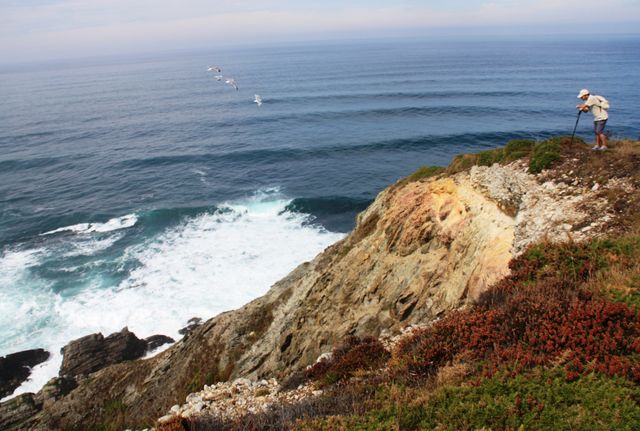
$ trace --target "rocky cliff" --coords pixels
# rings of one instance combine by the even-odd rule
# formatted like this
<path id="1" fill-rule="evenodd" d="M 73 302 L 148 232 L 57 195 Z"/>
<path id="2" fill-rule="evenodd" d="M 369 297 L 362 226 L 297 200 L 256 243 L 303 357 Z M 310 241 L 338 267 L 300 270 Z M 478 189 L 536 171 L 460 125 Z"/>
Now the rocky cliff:
<path id="1" fill-rule="evenodd" d="M 310 364 L 346 335 L 377 335 L 397 332 L 407 325 L 432 321 L 447 312 L 472 302 L 491 285 L 509 273 L 508 263 L 531 243 L 543 240 L 583 240 L 611 229 L 621 215 L 610 197 L 631 194 L 636 190 L 624 176 L 599 184 L 591 178 L 569 174 L 572 165 L 579 171 L 580 159 L 569 157 L 559 169 L 531 175 L 526 161 L 472 167 L 457 173 L 441 173 L 431 176 L 415 176 L 402 180 L 380 193 L 371 206 L 358 216 L 356 229 L 346 238 L 330 247 L 310 262 L 303 263 L 261 297 L 239 309 L 221 314 L 207 321 L 169 349 L 153 358 L 128 362 L 108 367 L 83 378 L 71 393 L 39 407 L 40 411 L 21 426 L 34 429 L 62 429 L 79 425 L 88 426 L 114 421 L 133 426 L 152 422 L 189 393 L 200 389 L 203 385 L 238 377 L 261 378 L 282 378 Z"/>

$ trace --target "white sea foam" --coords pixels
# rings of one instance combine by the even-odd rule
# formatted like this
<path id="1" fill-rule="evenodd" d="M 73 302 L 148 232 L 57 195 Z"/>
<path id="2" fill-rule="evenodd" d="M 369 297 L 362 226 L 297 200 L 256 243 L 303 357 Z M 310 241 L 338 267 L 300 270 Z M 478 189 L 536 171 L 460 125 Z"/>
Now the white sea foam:
<path id="1" fill-rule="evenodd" d="M 14 395 L 28 391 L 36 391 L 50 378 L 56 375 L 62 360 L 58 350 L 70 340 L 95 332 L 110 334 L 127 326 L 141 338 L 156 334 L 164 334 L 179 339 L 178 331 L 193 316 L 208 318 L 221 312 L 238 307 L 266 292 L 270 286 L 299 264 L 311 258 L 344 235 L 325 231 L 321 228 L 303 225 L 304 215 L 281 212 L 290 201 L 278 197 L 274 190 L 268 190 L 247 200 L 223 205 L 224 211 L 192 217 L 141 244 L 130 246 L 120 258 L 123 263 L 135 261 L 139 264 L 124 281 L 105 289 L 105 281 L 97 274 L 90 285 L 71 295 L 62 296 L 51 291 L 47 283 L 23 268 L 47 257 L 41 250 L 3 256 L 0 260 L 0 280 L 10 281 L 9 288 L 0 290 L 0 326 L 7 328 L 14 334 L 9 343 L 0 341 L 0 355 L 29 348 L 42 347 L 53 353 L 50 360 L 34 369 L 30 381 L 22 385 Z M 8 330 L 0 330 L 0 335 L 9 335 Z"/>
<path id="2" fill-rule="evenodd" d="M 131 227 L 135 225 L 138 219 L 135 214 L 131 214 L 120 217 L 113 218 L 104 223 L 81 223 L 69 226 L 59 228 L 40 234 L 41 236 L 50 235 L 62 232 L 71 232 L 79 234 L 90 233 L 102 233 Z"/>
<path id="3" fill-rule="evenodd" d="M 209 185 L 209 182 L 207 180 L 207 173 L 202 170 L 198 169 L 193 169 L 192 172 L 196 174 L 199 177 L 200 181 L 201 182 L 206 185 Z"/>
<path id="4" fill-rule="evenodd" d="M 47 251 L 43 248 L 35 248 L 37 249 L 19 250 L 6 249 L 0 256 L 0 286 L 5 285 L 23 275 L 26 269 L 34 265 L 38 262 L 40 256 Z"/>
<path id="5" fill-rule="evenodd" d="M 121 233 L 117 233 L 102 239 L 84 238 L 70 243 L 69 250 L 63 253 L 64 257 L 83 256 L 81 255 L 88 256 L 93 255 L 110 247 L 116 242 L 124 236 Z"/>

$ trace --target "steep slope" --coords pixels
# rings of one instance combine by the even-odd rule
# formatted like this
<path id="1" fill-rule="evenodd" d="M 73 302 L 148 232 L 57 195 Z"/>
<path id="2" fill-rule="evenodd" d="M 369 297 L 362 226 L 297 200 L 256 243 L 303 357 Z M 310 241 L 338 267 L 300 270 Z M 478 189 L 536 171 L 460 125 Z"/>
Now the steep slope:
<path id="1" fill-rule="evenodd" d="M 618 215 L 609 197 L 616 193 L 632 193 L 635 189 L 623 178 L 595 188 L 592 183 L 565 182 L 560 175 L 530 175 L 526 162 L 516 161 L 508 165 L 476 166 L 462 172 L 402 180 L 381 193 L 370 207 L 359 215 L 356 228 L 348 237 L 330 247 L 312 261 L 303 264 L 271 288 L 267 294 L 239 309 L 216 316 L 168 350 L 154 358 L 119 364 L 99 371 L 79 382 L 79 387 L 61 399 L 45 402 L 40 413 L 33 417 L 29 426 L 35 429 L 54 429 L 110 423 L 140 425 L 151 422 L 188 393 L 198 389 L 204 384 L 239 377 L 284 377 L 312 363 L 345 335 L 379 335 L 382 331 L 395 332 L 409 324 L 426 322 L 471 302 L 490 286 L 509 273 L 508 262 L 529 244 L 545 238 L 550 240 L 585 239 L 599 234 L 614 225 Z"/>

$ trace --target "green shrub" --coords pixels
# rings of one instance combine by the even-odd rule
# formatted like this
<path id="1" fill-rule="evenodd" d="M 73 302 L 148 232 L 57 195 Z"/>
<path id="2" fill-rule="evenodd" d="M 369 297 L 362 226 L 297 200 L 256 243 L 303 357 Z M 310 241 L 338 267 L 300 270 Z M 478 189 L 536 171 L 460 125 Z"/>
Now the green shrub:
<path id="1" fill-rule="evenodd" d="M 540 173 L 542 170 L 550 168 L 553 164 L 560 159 L 560 149 L 561 151 L 560 143 L 555 139 L 550 139 L 536 145 L 533 149 L 529 165 L 529 171 L 534 174 Z"/>
<path id="2" fill-rule="evenodd" d="M 531 374 L 511 377 L 503 373 L 482 381 L 477 385 L 444 387 L 422 401 L 400 403 L 392 398 L 386 399 L 386 404 L 361 416 L 340 417 L 314 421 L 315 429 L 368 430 L 400 429 L 405 430 L 445 430 L 458 431 L 487 429 L 496 430 L 555 430 L 559 431 L 586 430 L 602 431 L 609 430 L 635 430 L 640 421 L 640 387 L 626 380 L 591 374 L 573 382 L 567 382 L 562 373 L 535 369 Z M 301 424 L 300 429 L 310 429 Z"/>
<path id="3" fill-rule="evenodd" d="M 613 255 L 614 261 L 621 262 L 621 260 L 633 262 L 640 256 L 640 236 L 629 236 L 615 239 L 596 239 L 583 243 L 558 243 L 554 244 L 542 243 L 530 247 L 520 258 L 513 260 L 510 264 L 514 276 L 521 280 L 529 281 L 538 280 L 549 275 L 563 279 L 567 278 L 584 280 L 596 272 L 608 267 Z"/>
<path id="4" fill-rule="evenodd" d="M 537 141 L 526 139 L 514 139 L 507 143 L 504 149 L 504 161 L 509 162 L 528 156 L 531 152 Z"/>
<path id="5" fill-rule="evenodd" d="M 424 166 L 421 167 L 408 177 L 409 182 L 412 182 L 431 177 L 438 175 L 444 172 L 445 168 L 438 166 Z"/>
<path id="6" fill-rule="evenodd" d="M 614 301 L 623 303 L 631 307 L 635 307 L 636 309 L 640 309 L 640 276 L 636 276 L 631 279 L 630 286 L 627 286 L 628 290 L 625 291 L 617 289 L 613 289 L 607 292 L 610 299 Z"/>
<path id="7" fill-rule="evenodd" d="M 491 166 L 495 163 L 499 163 L 503 161 L 504 157 L 504 151 L 501 147 L 496 149 L 483 151 L 478 154 L 478 160 L 477 164 L 481 166 Z"/>
<path id="8" fill-rule="evenodd" d="M 472 166 L 477 165 L 479 156 L 476 154 L 462 154 L 454 157 L 454 158 L 445 171 L 450 174 L 454 174 L 460 172 L 470 169 Z"/>
<path id="9" fill-rule="evenodd" d="M 509 378 L 501 374 L 485 380 L 478 386 L 449 387 L 442 390 L 425 406 L 423 420 L 419 426 L 429 429 L 472 430 L 484 428 L 518 430 L 521 426 L 526 430 L 633 430 L 640 422 L 640 387 L 620 378 L 611 378 L 592 374 L 573 382 L 568 382 L 560 372 L 535 370 L 535 373 Z"/>

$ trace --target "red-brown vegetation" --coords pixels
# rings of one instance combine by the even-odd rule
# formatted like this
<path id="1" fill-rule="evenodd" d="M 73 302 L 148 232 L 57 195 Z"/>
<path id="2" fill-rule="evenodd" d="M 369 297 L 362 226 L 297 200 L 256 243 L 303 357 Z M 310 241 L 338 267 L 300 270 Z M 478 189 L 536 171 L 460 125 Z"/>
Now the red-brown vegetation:
<path id="1" fill-rule="evenodd" d="M 390 357 L 389 353 L 378 339 L 374 337 L 365 337 L 361 338 L 352 336 L 346 338 L 343 344 L 334 349 L 330 358 L 324 359 L 318 362 L 306 371 L 306 377 L 313 380 L 320 380 L 324 383 L 329 384 L 344 380 L 353 376 L 356 371 L 361 370 L 372 370 L 385 364 Z"/>
<path id="2" fill-rule="evenodd" d="M 535 366 L 545 366 L 560 362 L 565 366 L 567 380 L 571 380 L 586 372 L 597 371 L 608 375 L 626 377 L 640 383 L 640 322 L 638 310 L 621 303 L 612 302 L 582 287 L 591 274 L 607 264 L 603 248 L 588 244 L 582 246 L 570 245 L 551 247 L 543 251 L 534 249 L 512 263 L 513 274 L 486 293 L 475 307 L 451 314 L 431 327 L 420 331 L 400 343 L 394 359 L 397 371 L 419 376 L 433 375 L 438 368 L 462 356 L 467 360 L 482 360 L 482 369 L 488 376 L 503 368 L 516 373 Z"/>

